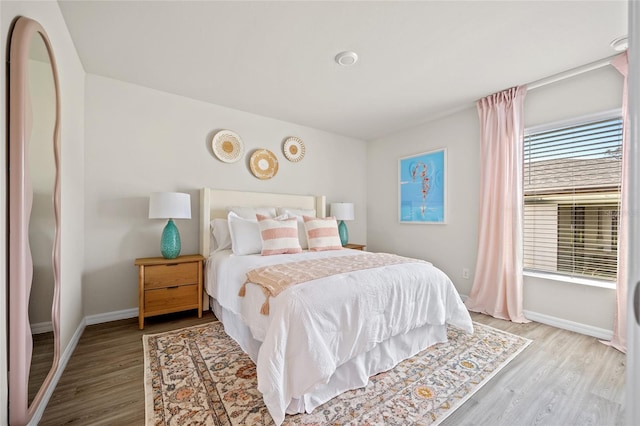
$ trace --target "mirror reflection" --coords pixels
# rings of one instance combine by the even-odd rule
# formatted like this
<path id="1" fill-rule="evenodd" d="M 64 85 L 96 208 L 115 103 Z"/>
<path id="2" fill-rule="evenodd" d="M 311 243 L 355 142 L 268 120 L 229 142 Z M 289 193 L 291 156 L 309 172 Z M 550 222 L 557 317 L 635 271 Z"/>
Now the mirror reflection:
<path id="1" fill-rule="evenodd" d="M 55 83 L 50 60 L 43 38 L 38 34 L 33 36 L 29 47 L 28 74 L 28 94 L 27 109 L 31 114 L 31 134 L 27 142 L 28 160 L 26 171 L 30 176 L 33 194 L 31 215 L 29 219 L 29 243 L 33 264 L 33 275 L 29 300 L 29 319 L 33 336 L 33 350 L 29 378 L 28 401 L 30 405 L 52 367 L 54 348 L 54 338 L 52 328 L 52 307 L 54 291 L 53 253 L 55 233 L 55 222 L 53 198 L 56 171 L 54 153 L 54 130 L 56 115 Z"/>

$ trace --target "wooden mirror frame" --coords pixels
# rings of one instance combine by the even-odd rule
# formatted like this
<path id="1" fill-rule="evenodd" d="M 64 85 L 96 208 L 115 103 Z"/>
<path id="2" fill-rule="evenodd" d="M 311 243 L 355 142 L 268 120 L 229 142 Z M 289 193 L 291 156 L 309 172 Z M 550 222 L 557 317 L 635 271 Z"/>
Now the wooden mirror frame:
<path id="1" fill-rule="evenodd" d="M 60 94 L 56 63 L 50 41 L 42 26 L 37 21 L 18 16 L 11 34 L 9 76 L 9 195 L 8 201 L 9 211 L 8 296 L 9 328 L 9 420 L 11 425 L 26 425 L 33 416 L 53 379 L 59 366 L 60 348 L 59 334 L 60 294 Z M 28 384 L 33 342 L 29 319 L 29 303 L 33 274 L 33 262 L 29 242 L 29 226 L 32 204 L 33 192 L 29 168 L 29 145 L 32 129 L 32 118 L 28 74 L 30 45 L 33 37 L 41 37 L 47 50 L 52 71 L 55 93 L 55 118 L 52 143 L 54 152 L 55 174 L 53 193 L 53 205 L 55 224 L 55 234 L 52 253 L 54 284 L 52 311 L 52 323 L 54 343 L 53 364 L 30 406 L 28 400 Z"/>

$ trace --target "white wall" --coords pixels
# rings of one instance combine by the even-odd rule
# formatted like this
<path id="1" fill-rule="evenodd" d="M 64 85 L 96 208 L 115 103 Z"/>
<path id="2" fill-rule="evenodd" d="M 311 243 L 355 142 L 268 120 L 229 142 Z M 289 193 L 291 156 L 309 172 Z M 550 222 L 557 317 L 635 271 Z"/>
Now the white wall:
<path id="1" fill-rule="evenodd" d="M 86 111 L 87 141 L 84 160 L 86 167 L 85 214 L 86 218 L 84 296 L 85 315 L 95 315 L 138 307 L 137 272 L 133 264 L 136 257 L 159 256 L 160 236 L 166 220 L 148 220 L 148 196 L 153 191 L 177 191 L 191 193 L 193 219 L 175 221 L 181 233 L 182 254 L 199 252 L 199 189 L 206 186 L 223 189 L 300 194 L 325 194 L 328 202 L 347 201 L 355 203 L 356 220 L 348 223 L 351 241 L 366 243 L 366 147 L 365 142 L 289 123 L 242 112 L 94 75 L 88 74 L 86 90 Z M 229 129 L 239 134 L 245 145 L 245 158 L 233 164 L 222 163 L 211 152 L 211 137 L 219 129 Z M 264 181 L 255 178 L 249 170 L 247 161 L 252 151 L 259 148 L 266 148 L 275 153 L 279 161 L 279 172 L 273 179 Z M 282 141 L 289 136 L 301 137 L 306 147 L 306 156 L 298 164 L 287 161 L 282 154 Z"/>
<path id="2" fill-rule="evenodd" d="M 387 251 L 428 260 L 449 275 L 461 293 L 468 294 L 472 282 L 462 278 L 462 268 L 466 267 L 471 270 L 475 267 L 478 212 L 479 143 L 476 143 L 479 127 L 475 109 L 469 108 L 463 111 L 434 122 L 401 132 L 369 143 L 368 156 L 368 199 L 367 209 L 368 221 L 367 240 L 372 251 Z M 398 219 L 398 158 L 447 147 L 447 224 L 399 224 Z"/>
<path id="3" fill-rule="evenodd" d="M 589 72 L 551 84 L 528 91 L 525 100 L 525 127 L 530 127 L 614 109 L 620 109 L 622 105 L 623 78 L 611 65 L 603 68 Z"/>
<path id="4" fill-rule="evenodd" d="M 57 2 L 47 1 L 37 2 L 15 1 L 1 1 L 0 6 L 0 20 L 1 36 L 0 45 L 4 46 L 3 57 L 8 58 L 7 46 L 12 22 L 19 15 L 31 18 L 39 22 L 48 34 L 57 60 L 61 91 L 61 114 L 62 190 L 61 307 L 60 327 L 61 335 L 61 352 L 65 350 L 83 317 L 81 276 L 83 267 L 84 225 L 83 197 L 84 193 L 84 72 Z M 6 327 L 0 327 L 0 424 L 7 420 L 6 345 Z M 0 317 L 5 318 L 6 312 L 6 248 L 3 243 L 0 247 Z M 5 242 L 7 237 L 6 222 L 6 191 L 2 191 L 0 199 L 0 238 Z M 6 69 L 3 65 L 0 69 L 0 98 L 6 99 L 7 81 Z M 6 113 L 0 115 L 0 128 L 7 129 Z M 6 149 L 1 149 L 0 154 L 0 162 L 5 168 L 6 160 Z M 0 176 L 0 187 L 6 188 L 6 169 Z M 2 146 L 7 146 L 6 131 L 0 134 Z"/>
<path id="5" fill-rule="evenodd" d="M 377 251 L 392 251 L 429 260 L 449 275 L 461 294 L 468 295 L 473 281 L 477 254 L 479 187 L 479 123 L 475 105 L 470 108 L 442 119 L 371 142 L 368 151 L 368 235 L 369 249 Z M 525 127 L 621 107 L 622 79 L 615 69 L 608 67 L 530 91 L 525 98 Z M 448 148 L 448 225 L 427 225 L 399 224 L 397 214 L 398 182 L 397 159 L 409 155 L 443 147 Z M 524 288 L 524 308 L 529 312 L 601 329 L 612 330 L 615 294 L 614 290 L 526 277 Z M 462 279 L 462 269 L 469 267 L 471 272 L 470 279 Z"/>

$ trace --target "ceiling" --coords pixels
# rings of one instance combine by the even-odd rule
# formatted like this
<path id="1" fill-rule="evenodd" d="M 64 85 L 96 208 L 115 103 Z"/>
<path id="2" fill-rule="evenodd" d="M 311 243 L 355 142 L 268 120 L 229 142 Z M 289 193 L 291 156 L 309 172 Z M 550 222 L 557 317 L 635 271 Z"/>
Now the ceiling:
<path id="1" fill-rule="evenodd" d="M 469 105 L 487 95 L 517 85 L 530 82 L 615 54 L 608 43 L 627 32 L 627 1 L 619 1 L 341 1 L 58 1 L 86 72 L 96 74 L 244 111 L 370 141 L 422 123 Z M 349 68 L 335 64 L 335 54 L 345 50 L 356 51 L 360 60 Z"/>

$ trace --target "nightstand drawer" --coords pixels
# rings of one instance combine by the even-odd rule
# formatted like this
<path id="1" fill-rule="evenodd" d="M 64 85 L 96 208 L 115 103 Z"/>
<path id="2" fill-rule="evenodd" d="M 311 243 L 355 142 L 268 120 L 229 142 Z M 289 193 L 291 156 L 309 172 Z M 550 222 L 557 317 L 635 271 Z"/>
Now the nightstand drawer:
<path id="1" fill-rule="evenodd" d="M 148 316 L 185 310 L 198 308 L 199 302 L 197 283 L 191 285 L 185 285 L 162 288 L 145 291 L 144 298 L 144 304 L 145 316 Z"/>
<path id="2" fill-rule="evenodd" d="M 190 263 L 171 263 L 160 265 L 154 265 L 145 267 L 144 285 L 145 289 L 161 288 L 168 287 L 179 284 L 194 284 L 198 282 L 198 262 L 192 262 Z"/>
<path id="3" fill-rule="evenodd" d="M 206 259 L 203 255 L 192 254 L 170 259 L 159 257 L 137 258 L 134 263 L 138 268 L 138 301 L 139 313 L 138 317 L 140 330 L 144 329 L 144 321 L 146 317 L 177 312 L 185 310 L 197 309 L 199 318 L 202 318 L 202 307 L 203 263 Z"/>

